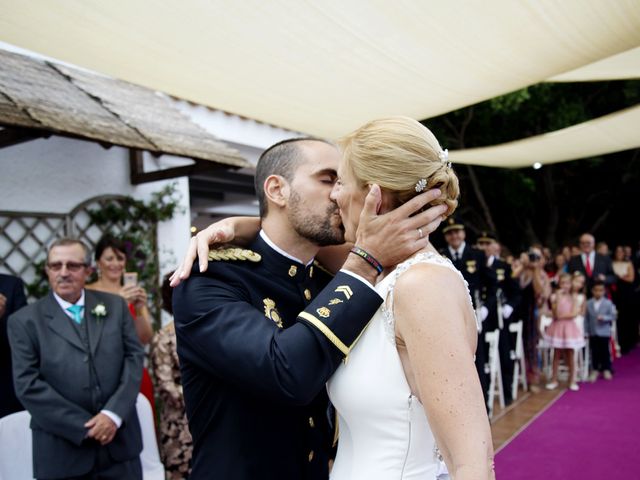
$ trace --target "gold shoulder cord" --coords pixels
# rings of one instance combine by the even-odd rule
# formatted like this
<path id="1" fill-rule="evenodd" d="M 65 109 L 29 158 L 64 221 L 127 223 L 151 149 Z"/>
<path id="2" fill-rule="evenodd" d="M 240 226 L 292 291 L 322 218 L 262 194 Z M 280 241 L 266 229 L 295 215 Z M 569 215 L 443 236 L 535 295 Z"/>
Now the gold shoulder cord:
<path id="1" fill-rule="evenodd" d="M 213 261 L 248 261 L 256 263 L 261 261 L 261 255 L 251 250 L 232 247 L 233 248 L 214 249 L 210 250 L 208 256 L 208 260 Z"/>

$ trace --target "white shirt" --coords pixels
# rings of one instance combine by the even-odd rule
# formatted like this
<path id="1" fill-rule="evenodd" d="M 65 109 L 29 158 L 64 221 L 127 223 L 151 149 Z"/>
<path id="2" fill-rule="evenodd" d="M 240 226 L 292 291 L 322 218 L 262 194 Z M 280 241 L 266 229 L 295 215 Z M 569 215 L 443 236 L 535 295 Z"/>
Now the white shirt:
<path id="1" fill-rule="evenodd" d="M 466 242 L 463 241 L 459 248 L 456 250 L 449 246 L 448 248 L 451 255 L 455 260 L 457 253 L 458 258 L 462 258 L 463 253 L 466 246 Z"/>
<path id="2" fill-rule="evenodd" d="M 54 292 L 53 293 L 55 299 L 60 306 L 64 312 L 69 318 L 73 320 L 73 314 L 67 309 L 73 305 L 78 305 L 83 307 L 83 317 L 86 317 L 85 313 L 85 292 L 83 288 L 80 299 L 74 304 L 70 303 L 63 299 Z M 122 420 L 118 415 L 111 411 L 104 409 L 100 411 L 107 416 L 115 423 L 117 428 L 121 428 Z"/>
<path id="3" fill-rule="evenodd" d="M 259 234 L 262 239 L 274 250 L 283 256 L 291 260 L 301 264 L 305 264 L 301 260 L 291 255 L 276 245 L 268 236 L 264 230 L 260 230 Z M 373 290 L 377 292 L 375 288 L 369 281 L 355 273 L 341 268 L 340 272 L 341 271 L 355 278 L 363 283 Z M 313 258 L 304 266 L 308 266 L 312 264 L 315 258 Z"/>
<path id="4" fill-rule="evenodd" d="M 598 312 L 599 309 L 602 303 L 604 297 L 598 300 L 594 299 L 594 303 L 593 303 L 595 311 Z"/>
<path id="5" fill-rule="evenodd" d="M 589 261 L 591 270 L 593 271 L 595 262 L 595 251 L 591 251 L 588 255 L 589 257 Z M 582 252 L 581 256 L 583 264 L 586 270 L 586 264 L 587 254 L 583 253 Z"/>

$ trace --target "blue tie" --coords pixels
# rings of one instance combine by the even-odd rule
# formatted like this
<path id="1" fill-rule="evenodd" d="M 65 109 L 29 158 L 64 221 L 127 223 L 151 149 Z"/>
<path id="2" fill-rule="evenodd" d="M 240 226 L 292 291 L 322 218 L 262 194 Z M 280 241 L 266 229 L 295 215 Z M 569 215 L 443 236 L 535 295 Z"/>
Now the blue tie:
<path id="1" fill-rule="evenodd" d="M 71 312 L 73 316 L 73 320 L 78 324 L 81 324 L 82 320 L 82 312 L 84 308 L 82 305 L 73 305 L 69 307 L 68 306 L 67 311 Z"/>

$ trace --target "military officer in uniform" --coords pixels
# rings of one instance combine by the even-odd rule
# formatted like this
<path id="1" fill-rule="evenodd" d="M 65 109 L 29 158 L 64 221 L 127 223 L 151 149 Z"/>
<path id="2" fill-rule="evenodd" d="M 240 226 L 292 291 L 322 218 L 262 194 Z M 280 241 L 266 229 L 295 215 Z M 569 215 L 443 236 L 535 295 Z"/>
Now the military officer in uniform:
<path id="1" fill-rule="evenodd" d="M 379 271 L 357 255 L 349 255 L 341 270 L 332 278 L 313 260 L 320 246 L 343 243 L 343 229 L 337 206 L 328 198 L 336 178 L 339 153 L 333 145 L 316 139 L 297 139 L 278 143 L 263 153 L 257 165 L 255 183 L 261 211 L 261 231 L 246 248 L 226 248 L 210 251 L 207 270 L 201 273 L 194 267 L 189 278 L 174 290 L 174 312 L 187 415 L 194 443 L 191 479 L 327 479 L 329 454 L 334 436 L 324 384 L 342 361 L 347 361 L 350 350 L 383 300 L 372 287 Z M 426 231 L 435 230 L 441 210 L 438 206 L 413 217 L 409 216 L 439 195 L 426 196 L 395 215 L 397 221 L 404 214 L 405 232 L 398 228 L 399 222 L 376 215 L 376 189 L 367 198 L 365 209 L 372 216 L 358 232 L 357 245 L 383 264 L 392 264 L 422 246 L 417 230 L 414 240 L 406 240 L 407 221 L 416 229 L 423 218 Z"/>
<path id="2" fill-rule="evenodd" d="M 495 307 L 496 275 L 487 265 L 485 253 L 466 244 L 466 234 L 464 224 L 454 217 L 448 217 L 443 232 L 447 245 L 441 253 L 452 261 L 454 265 L 463 275 L 468 284 L 470 294 L 480 322 L 483 326 L 479 332 L 478 343 L 476 354 L 476 365 L 485 397 L 487 399 L 489 380 L 486 367 L 488 361 L 486 343 L 483 334 L 489 330 L 483 325 L 489 313 Z"/>
<path id="3" fill-rule="evenodd" d="M 505 402 L 508 406 L 512 401 L 511 388 L 513 377 L 514 361 L 512 357 L 512 352 L 515 347 L 513 336 L 509 330 L 509 324 L 517 319 L 514 313 L 518 308 L 521 297 L 521 292 L 517 281 L 512 276 L 511 266 L 499 257 L 499 244 L 496 235 L 491 232 L 483 231 L 477 239 L 478 248 L 484 251 L 487 258 L 487 266 L 495 273 L 497 285 L 495 307 L 491 309 L 485 322 L 486 331 L 491 331 L 500 328 L 499 346 Z"/>

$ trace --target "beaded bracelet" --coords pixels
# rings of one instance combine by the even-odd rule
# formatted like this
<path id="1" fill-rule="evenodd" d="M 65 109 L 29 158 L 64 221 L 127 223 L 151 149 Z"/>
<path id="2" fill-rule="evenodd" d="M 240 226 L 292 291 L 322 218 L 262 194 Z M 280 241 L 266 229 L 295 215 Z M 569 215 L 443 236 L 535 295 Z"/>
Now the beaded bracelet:
<path id="1" fill-rule="evenodd" d="M 355 254 L 359 256 L 372 266 L 379 274 L 383 272 L 383 268 L 381 264 L 371 255 L 367 252 L 358 246 L 355 246 L 351 248 L 350 252 Z"/>

